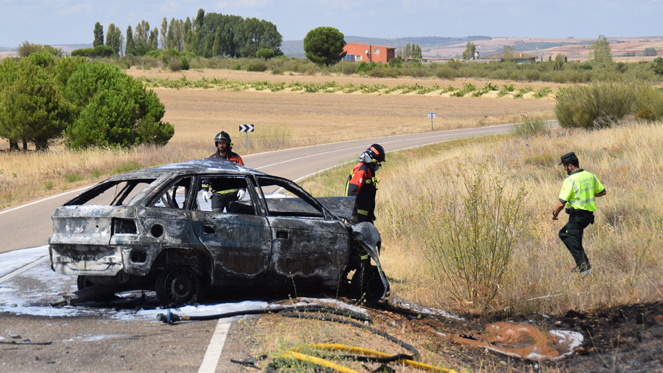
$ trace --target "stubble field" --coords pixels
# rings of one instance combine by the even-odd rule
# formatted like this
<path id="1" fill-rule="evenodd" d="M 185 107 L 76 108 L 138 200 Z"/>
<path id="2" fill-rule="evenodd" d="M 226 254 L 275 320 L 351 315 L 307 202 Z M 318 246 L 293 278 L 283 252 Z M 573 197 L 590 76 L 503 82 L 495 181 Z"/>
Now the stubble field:
<path id="1" fill-rule="evenodd" d="M 205 157 L 213 152 L 212 138 L 223 129 L 232 136 L 237 150 L 246 155 L 245 136 L 238 131 L 239 124 L 253 123 L 257 131 L 249 135 L 249 153 L 353 139 L 431 131 L 431 124 L 425 113 L 437 112 L 433 129 L 440 130 L 472 127 L 520 121 L 523 116 L 551 118 L 553 114 L 554 99 L 521 99 L 465 98 L 417 95 L 335 94 L 291 92 L 221 91 L 213 89 L 173 89 L 158 88 L 154 89 L 166 108 L 165 120 L 175 126 L 175 135 L 164 148 L 142 147 L 126 151 L 98 149 L 76 152 L 67 151 L 57 140 L 46 153 L 0 153 L 0 208 L 5 208 L 100 180 L 112 174 L 133 169 Z M 354 76 L 274 76 L 269 73 L 253 73 L 224 70 L 187 72 L 187 79 L 198 79 L 202 76 L 242 80 L 286 80 L 309 81 L 368 82 L 386 84 L 445 84 L 462 85 L 461 81 L 446 81 L 438 79 L 379 79 Z M 179 79 L 183 74 L 131 69 L 128 73 L 132 75 L 157 75 L 162 78 Z M 8 149 L 8 143 L 0 140 L 0 149 Z M 486 82 L 474 81 L 480 86 Z"/>

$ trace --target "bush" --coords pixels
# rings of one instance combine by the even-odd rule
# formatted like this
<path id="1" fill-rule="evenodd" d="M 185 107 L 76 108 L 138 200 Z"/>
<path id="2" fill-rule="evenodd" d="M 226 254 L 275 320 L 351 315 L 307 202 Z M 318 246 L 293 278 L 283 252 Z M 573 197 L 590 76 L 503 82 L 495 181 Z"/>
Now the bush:
<path id="1" fill-rule="evenodd" d="M 578 127 L 587 129 L 608 127 L 618 122 L 626 115 L 630 113 L 637 97 L 637 89 L 634 85 L 606 84 L 595 84 L 588 86 L 578 86 L 570 87 L 558 96 L 555 108 L 555 113 L 561 127 Z"/>
<path id="2" fill-rule="evenodd" d="M 646 121 L 651 122 L 656 120 L 656 116 L 653 111 L 649 108 L 645 108 L 637 113 L 635 117 L 636 120 L 642 121 Z"/>
<path id="3" fill-rule="evenodd" d="M 181 69 L 184 70 L 189 70 L 189 64 L 188 60 L 184 57 L 182 57 L 181 60 Z"/>
<path id="4" fill-rule="evenodd" d="M 182 68 L 182 60 L 176 57 L 173 57 L 168 64 L 168 68 L 173 72 L 176 72 L 181 70 Z"/>
<path id="5" fill-rule="evenodd" d="M 340 71 L 342 74 L 346 75 L 350 75 L 354 73 L 356 69 L 356 65 L 354 62 L 348 61 L 341 61 L 341 62 L 336 65 L 336 66 Z"/>
<path id="6" fill-rule="evenodd" d="M 487 307 L 499 292 L 503 277 L 511 261 L 511 255 L 527 222 L 527 216 L 523 210 L 521 201 L 525 198 L 528 192 L 521 187 L 517 192 L 507 190 L 500 178 L 487 179 L 485 165 L 471 166 L 458 164 L 456 176 L 447 176 L 445 181 L 448 186 L 435 204 L 437 208 L 428 213 L 422 223 L 430 233 L 427 255 L 432 271 L 447 277 L 452 286 L 449 290 L 457 302 L 467 301 L 476 306 Z"/>
<path id="7" fill-rule="evenodd" d="M 261 61 L 257 61 L 248 65 L 247 71 L 262 72 L 266 71 L 268 68 L 267 64 Z"/>
<path id="8" fill-rule="evenodd" d="M 525 117 L 523 122 L 514 124 L 510 131 L 511 134 L 521 137 L 523 136 L 540 134 L 548 132 L 549 128 L 548 123 L 544 122 L 542 118 L 538 117 L 535 118 Z"/>
<path id="9" fill-rule="evenodd" d="M 448 66 L 442 66 L 437 70 L 436 74 L 435 74 L 438 78 L 443 79 L 453 80 L 455 77 L 454 69 L 453 69 Z"/>

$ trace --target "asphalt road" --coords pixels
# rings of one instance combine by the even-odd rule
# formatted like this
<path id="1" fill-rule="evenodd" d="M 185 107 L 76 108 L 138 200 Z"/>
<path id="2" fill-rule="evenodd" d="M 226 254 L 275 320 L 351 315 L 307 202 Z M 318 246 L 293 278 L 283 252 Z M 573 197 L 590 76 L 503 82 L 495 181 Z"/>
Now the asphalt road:
<path id="1" fill-rule="evenodd" d="M 7 294 L 16 294 L 16 299 L 4 301 L 5 312 L 0 312 L 0 371 L 43 372 L 82 371 L 95 372 L 143 370 L 177 372 L 242 372 L 251 370 L 234 364 L 229 360 L 246 357 L 247 331 L 242 329 L 247 323 L 239 323 L 234 319 L 223 319 L 219 321 L 187 322 L 176 325 L 165 325 L 154 320 L 131 316 L 117 320 L 118 313 L 108 309 L 100 314 L 61 317 L 50 313 L 55 309 L 48 306 L 50 302 L 61 298 L 60 292 L 75 290 L 75 277 L 58 275 L 50 271 L 48 262 L 43 255 L 35 267 L 11 278 L 0 272 L 0 280 Z M 496 126 L 359 140 L 282 150 L 244 156 L 245 165 L 269 174 L 281 176 L 295 181 L 343 162 L 355 161 L 359 153 L 373 143 L 380 143 L 389 152 L 457 139 L 507 133 L 511 124 Z M 54 209 L 85 189 L 84 188 L 35 201 L 0 212 L 0 253 L 47 244 L 51 229 L 51 215 Z M 22 304 L 35 306 L 45 312 L 26 315 L 19 310 Z M 37 252 L 45 251 L 43 247 L 30 250 Z M 29 250 L 15 254 L 24 257 Z M 15 307 L 13 312 L 6 307 Z"/>
<path id="2" fill-rule="evenodd" d="M 342 162 L 353 160 L 372 143 L 379 143 L 384 147 L 387 153 L 396 151 L 450 140 L 507 133 L 512 124 L 494 126 L 423 133 L 357 140 L 274 151 L 243 156 L 243 160 L 247 166 L 264 172 L 296 181 L 323 169 L 335 166 Z M 50 217 L 55 209 L 86 188 L 82 188 L 28 203 L 17 207 L 0 211 L 0 252 L 4 252 L 47 244 L 52 228 Z M 241 148 L 236 149 L 241 155 Z"/>

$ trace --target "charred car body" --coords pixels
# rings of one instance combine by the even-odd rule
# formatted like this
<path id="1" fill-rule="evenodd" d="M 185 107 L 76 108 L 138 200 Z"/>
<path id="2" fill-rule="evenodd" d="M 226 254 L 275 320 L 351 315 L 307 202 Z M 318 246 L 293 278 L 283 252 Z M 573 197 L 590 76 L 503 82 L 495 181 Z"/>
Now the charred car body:
<path id="1" fill-rule="evenodd" d="M 181 304 L 199 300 L 210 286 L 273 289 L 349 290 L 354 296 L 375 302 L 389 291 L 389 285 L 379 263 L 380 235 L 371 223 L 347 224 L 354 202 L 354 197 L 338 197 L 314 198 L 292 181 L 269 175 L 229 162 L 205 159 L 169 165 L 126 173 L 103 181 L 56 209 L 53 215 L 53 232 L 49 241 L 51 268 L 59 274 L 77 275 L 79 290 L 94 285 L 111 286 L 120 291 L 143 289 L 154 290 L 163 305 Z M 214 212 L 201 191 L 203 182 L 222 186 L 223 192 L 243 190 L 243 198 L 232 202 L 221 212 Z"/>

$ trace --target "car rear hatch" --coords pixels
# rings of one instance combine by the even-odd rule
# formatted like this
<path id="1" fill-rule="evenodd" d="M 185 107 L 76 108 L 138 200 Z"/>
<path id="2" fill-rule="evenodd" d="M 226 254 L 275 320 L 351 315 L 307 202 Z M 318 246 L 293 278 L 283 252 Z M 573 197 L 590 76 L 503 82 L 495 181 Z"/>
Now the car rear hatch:
<path id="1" fill-rule="evenodd" d="M 113 227 L 113 216 L 121 215 L 127 209 L 123 207 L 94 205 L 89 206 L 83 205 L 59 206 L 52 215 L 53 225 L 53 231 L 49 240 L 52 266 L 55 271 L 62 274 L 114 276 L 122 267 L 122 256 L 120 250 L 109 245 Z"/>

